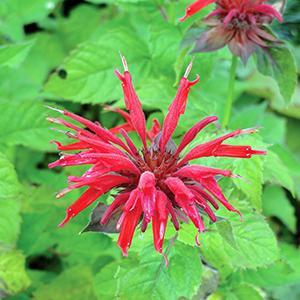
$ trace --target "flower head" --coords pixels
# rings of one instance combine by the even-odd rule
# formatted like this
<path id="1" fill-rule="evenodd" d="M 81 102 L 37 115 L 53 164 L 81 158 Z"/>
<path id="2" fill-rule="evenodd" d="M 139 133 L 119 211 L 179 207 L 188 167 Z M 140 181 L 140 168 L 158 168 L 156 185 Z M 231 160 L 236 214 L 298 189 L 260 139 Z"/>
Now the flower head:
<path id="1" fill-rule="evenodd" d="M 266 25 L 271 23 L 275 18 L 282 23 L 282 16 L 272 5 L 266 4 L 267 0 L 197 0 L 186 9 L 186 13 L 184 17 L 179 20 L 183 21 L 193 15 L 209 4 L 216 3 L 216 9 L 205 18 L 205 22 L 210 28 L 202 33 L 196 44 L 194 52 L 204 52 L 216 50 L 228 45 L 233 54 L 240 57 L 245 64 L 251 54 L 259 47 L 265 49 L 279 40 L 266 30 Z"/>
<path id="2" fill-rule="evenodd" d="M 171 140 L 180 117 L 185 111 L 189 91 L 199 80 L 199 76 L 193 81 L 189 81 L 187 78 L 192 65 L 190 64 L 183 78 L 181 79 L 177 93 L 171 105 L 160 130 L 160 126 L 156 120 L 151 130 L 147 132 L 145 118 L 140 101 L 134 89 L 125 59 L 122 57 L 125 71 L 122 75 L 119 71 L 115 71 L 122 84 L 127 112 L 117 111 L 123 115 L 127 125 L 111 131 L 102 127 L 98 122 L 92 122 L 82 117 L 65 110 L 55 110 L 72 120 L 70 122 L 60 118 L 49 118 L 49 120 L 67 127 L 66 135 L 76 142 L 66 145 L 54 141 L 60 151 L 77 151 L 74 153 L 61 155 L 60 159 L 50 164 L 50 168 L 59 166 L 90 165 L 89 169 L 81 177 L 69 176 L 69 186 L 58 194 L 58 198 L 63 196 L 68 192 L 76 188 L 87 187 L 86 191 L 73 204 L 67 208 L 66 217 L 59 226 L 62 226 L 94 202 L 102 195 L 115 188 L 116 194 L 113 201 L 102 216 L 100 224 L 105 224 L 112 218 L 119 216 L 115 227 L 119 232 L 118 245 L 126 256 L 136 229 L 139 224 L 141 231 L 145 231 L 151 221 L 152 226 L 155 249 L 162 254 L 165 231 L 168 219 L 171 220 L 176 230 L 179 230 L 181 221 L 191 220 L 200 233 L 206 230 L 200 212 L 206 213 L 213 223 L 217 220 L 211 206 L 217 210 L 219 206 L 218 202 L 225 206 L 228 210 L 239 213 L 227 200 L 217 182 L 216 176 L 235 177 L 230 170 L 225 170 L 190 164 L 193 159 L 210 156 L 224 157 L 249 158 L 253 155 L 263 155 L 264 151 L 254 150 L 249 146 L 237 146 L 226 144 L 227 140 L 239 135 L 254 133 L 255 129 L 237 130 L 192 148 L 188 153 L 182 156 L 182 151 L 192 142 L 200 131 L 211 123 L 217 121 L 217 117 L 210 116 L 197 123 L 186 132 L 178 146 Z M 135 131 L 141 140 L 142 148 L 138 149 L 125 131 Z M 120 133 L 123 139 L 114 133 Z"/>

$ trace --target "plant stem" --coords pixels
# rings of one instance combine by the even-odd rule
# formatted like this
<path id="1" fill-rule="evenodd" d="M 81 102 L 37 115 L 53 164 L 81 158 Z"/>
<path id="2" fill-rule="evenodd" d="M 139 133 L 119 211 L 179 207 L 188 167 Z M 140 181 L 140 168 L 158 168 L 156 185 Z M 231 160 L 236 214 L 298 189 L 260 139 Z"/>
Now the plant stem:
<path id="1" fill-rule="evenodd" d="M 227 99 L 225 107 L 225 111 L 223 120 L 222 124 L 223 128 L 226 128 L 230 119 L 232 108 L 234 93 L 235 81 L 236 73 L 238 62 L 238 57 L 234 55 L 233 54 L 231 64 L 229 81 L 228 88 L 228 92 Z"/>

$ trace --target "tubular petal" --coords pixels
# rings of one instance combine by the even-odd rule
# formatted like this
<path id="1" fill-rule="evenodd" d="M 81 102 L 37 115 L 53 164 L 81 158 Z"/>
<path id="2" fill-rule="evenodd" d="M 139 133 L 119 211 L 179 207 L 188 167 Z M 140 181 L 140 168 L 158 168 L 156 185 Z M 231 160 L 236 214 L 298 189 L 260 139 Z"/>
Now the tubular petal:
<path id="1" fill-rule="evenodd" d="M 203 8 L 210 4 L 214 2 L 216 2 L 216 0 L 197 0 L 194 2 L 186 8 L 186 11 L 184 16 L 179 19 L 180 23 L 181 22 L 185 21 L 188 18 L 195 14 Z"/>
<path id="2" fill-rule="evenodd" d="M 204 225 L 202 220 L 194 204 L 194 196 L 193 194 L 188 188 L 179 178 L 174 177 L 170 177 L 165 180 L 165 182 L 169 188 L 175 196 L 175 200 L 178 204 L 184 211 L 189 217 L 197 228 L 201 231 L 205 231 Z"/>
<path id="3" fill-rule="evenodd" d="M 62 145 L 60 142 L 56 141 L 52 141 L 52 143 L 56 144 L 58 150 L 62 151 L 79 150 L 88 149 L 89 147 L 89 145 L 83 142 L 77 142 L 70 144 L 66 145 Z"/>
<path id="4" fill-rule="evenodd" d="M 65 225 L 70 219 L 74 217 L 84 209 L 92 203 L 99 197 L 104 193 L 100 190 L 98 190 L 93 188 L 89 188 L 81 195 L 79 199 L 70 206 L 66 211 L 66 216 L 64 220 L 59 224 L 59 228 Z"/>
<path id="5" fill-rule="evenodd" d="M 202 178 L 215 176 L 217 175 L 221 175 L 227 177 L 231 177 L 233 173 L 229 170 L 224 170 L 202 166 L 196 165 L 189 165 L 180 169 L 174 173 L 174 175 L 185 178 L 192 178 L 190 179 L 198 180 Z"/>
<path id="6" fill-rule="evenodd" d="M 134 232 L 140 218 L 142 214 L 142 208 L 140 203 L 138 202 L 135 209 L 131 211 L 125 212 L 124 213 L 124 217 L 122 222 L 121 229 L 118 239 L 118 244 L 122 251 L 124 257 L 128 255 L 128 250 L 131 244 Z"/>
<path id="7" fill-rule="evenodd" d="M 202 179 L 201 183 L 203 186 L 205 188 L 215 197 L 221 202 L 223 206 L 224 206 L 230 211 L 231 211 L 238 213 L 241 217 L 241 213 L 231 205 L 229 203 L 222 192 L 221 188 L 219 186 L 214 178 L 213 178 Z"/>
<path id="8" fill-rule="evenodd" d="M 156 196 L 156 187 L 155 189 L 156 181 L 155 176 L 152 172 L 147 171 L 141 174 L 138 186 L 140 193 L 141 204 L 143 209 L 145 222 L 149 223 L 154 213 L 155 208 Z"/>
<path id="9" fill-rule="evenodd" d="M 220 146 L 222 142 L 228 139 L 236 136 L 245 134 L 249 134 L 257 132 L 257 129 L 249 128 L 251 129 L 247 129 L 241 130 L 239 129 L 224 135 L 211 141 L 201 144 L 191 149 L 179 163 L 178 165 L 181 166 L 185 164 L 187 162 L 194 159 L 202 157 L 213 156 L 213 151 L 214 151 Z"/>
<path id="10" fill-rule="evenodd" d="M 157 135 L 160 131 L 161 130 L 161 126 L 159 122 L 155 117 L 152 121 L 152 125 L 151 129 L 147 132 L 147 136 L 151 142 L 152 141 L 153 141 Z"/>
<path id="11" fill-rule="evenodd" d="M 117 76 L 121 81 L 125 100 L 126 108 L 129 112 L 132 123 L 137 133 L 140 137 L 145 148 L 147 147 L 146 138 L 146 123 L 144 114 L 141 105 L 141 103 L 133 87 L 131 75 L 128 70 L 125 70 L 123 76 L 117 69 L 115 72 Z M 123 62 L 125 59 L 123 56 L 122 58 Z"/>
<path id="12" fill-rule="evenodd" d="M 183 137 L 174 155 L 175 156 L 176 156 L 181 153 L 181 152 L 187 145 L 191 143 L 200 131 L 209 124 L 218 120 L 218 118 L 214 116 L 210 116 L 212 117 L 208 117 L 202 120 L 196 124 L 190 129 L 189 129 Z"/>
<path id="13" fill-rule="evenodd" d="M 181 79 L 179 87 L 175 98 L 169 108 L 169 110 L 163 124 L 161 137 L 160 142 L 160 149 L 163 153 L 169 140 L 174 132 L 178 123 L 180 115 L 184 113 L 186 105 L 187 99 L 190 89 L 190 87 L 194 85 L 198 82 L 200 78 L 198 76 L 193 82 L 189 81 L 184 77 Z"/>
<path id="14" fill-rule="evenodd" d="M 130 192 L 128 192 L 126 193 L 120 194 L 116 197 L 115 198 L 111 205 L 107 208 L 103 215 L 101 219 L 101 224 L 106 224 L 109 219 L 116 209 L 125 204 L 125 203 L 128 199 L 130 194 Z"/>

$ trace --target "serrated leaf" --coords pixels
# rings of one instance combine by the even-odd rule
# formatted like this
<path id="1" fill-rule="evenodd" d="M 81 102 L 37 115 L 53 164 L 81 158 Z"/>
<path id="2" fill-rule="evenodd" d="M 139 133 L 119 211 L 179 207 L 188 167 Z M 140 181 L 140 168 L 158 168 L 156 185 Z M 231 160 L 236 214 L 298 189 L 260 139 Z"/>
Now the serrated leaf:
<path id="1" fill-rule="evenodd" d="M 28 203 L 24 204 L 24 211 L 22 215 L 23 219 L 20 237 L 18 243 L 18 247 L 28 256 L 33 256 L 42 253 L 48 253 L 49 249 L 54 249 L 55 253 L 59 256 L 62 261 L 72 266 L 79 263 L 77 262 L 93 264 L 100 256 L 105 254 L 114 257 L 120 255 L 120 251 L 111 241 L 109 237 L 101 233 L 79 234 L 85 224 L 88 217 L 88 210 L 84 212 L 63 228 L 56 227 L 64 217 L 66 208 L 69 203 L 58 203 L 55 199 L 53 190 L 43 187 L 29 190 L 29 196 Z M 77 198 L 73 193 L 72 197 L 73 201 Z"/>
<path id="2" fill-rule="evenodd" d="M 247 199 L 251 205 L 259 211 L 261 211 L 262 181 L 263 183 L 263 162 L 261 157 L 253 157 L 249 160 L 245 159 L 235 160 L 233 164 L 234 166 L 234 173 L 239 175 L 244 178 L 234 180 L 234 184 L 247 196 Z"/>
<path id="3" fill-rule="evenodd" d="M 296 224 L 297 222 L 295 214 L 295 209 L 288 199 L 281 187 L 269 186 L 265 188 L 263 195 L 263 211 L 266 216 L 274 216 L 278 218 L 294 233 L 296 232 Z"/>
<path id="4" fill-rule="evenodd" d="M 156 18 L 150 22 L 138 16 L 126 16 L 128 25 L 110 26 L 107 24 L 101 35 L 94 41 L 90 41 L 81 45 L 74 51 L 70 55 L 60 69 L 65 70 L 66 74 L 65 78 L 60 78 L 58 73 L 53 75 L 46 85 L 46 91 L 51 93 L 56 97 L 83 103 L 97 103 L 109 101 L 121 98 L 121 88 L 117 88 L 120 84 L 113 72 L 120 64 L 119 50 L 125 55 L 130 69 L 134 75 L 134 83 L 137 88 L 141 87 L 141 82 L 147 78 L 156 79 L 161 77 L 167 74 L 172 76 L 176 75 L 172 72 L 172 64 L 174 59 L 181 35 L 179 30 L 175 27 L 165 23 L 160 18 Z M 146 35 L 140 28 L 144 28 Z M 131 25 L 130 19 L 134 20 Z M 138 19 L 139 23 L 135 24 Z"/>
<path id="5" fill-rule="evenodd" d="M 244 270 L 234 273 L 232 278 L 232 282 L 248 282 L 251 284 L 265 288 L 271 288 L 280 286 L 284 286 L 293 284 L 297 284 L 300 280 L 300 257 L 300 253 L 299 249 L 294 246 L 290 244 L 281 244 L 281 256 L 279 260 L 268 266 L 256 269 L 257 270 Z"/>
<path id="6" fill-rule="evenodd" d="M 142 250 L 139 260 L 134 258 L 133 252 L 129 258 L 120 262 L 116 262 L 109 265 L 104 268 L 96 275 L 94 284 L 96 293 L 99 299 L 111 299 L 112 295 L 117 298 L 126 298 L 129 294 L 131 299 L 139 299 L 143 298 L 152 299 L 177 299 L 181 297 L 191 298 L 196 293 L 197 289 L 201 282 L 202 266 L 196 249 L 178 242 L 176 242 L 176 246 L 172 247 L 169 256 L 170 266 L 166 268 L 164 259 L 159 254 L 155 253 L 152 245 Z"/>
<path id="7" fill-rule="evenodd" d="M 226 290 L 228 291 L 223 292 L 223 297 L 224 295 L 225 299 L 232 300 L 250 300 L 248 299 L 255 300 L 264 300 L 264 298 L 258 289 L 248 284 L 241 284 L 236 286 L 235 286 L 230 289 Z"/>
<path id="8" fill-rule="evenodd" d="M 4 155 L 0 153 L 0 244 L 3 244 L 7 246 L 13 246 L 16 242 L 19 233 L 21 220 L 19 215 L 20 211 L 20 201 L 19 197 L 20 191 L 20 186 L 13 166 Z"/>
<path id="9" fill-rule="evenodd" d="M 54 149 L 54 147 L 50 145 L 50 141 L 56 138 L 57 134 L 50 130 L 51 125 L 46 120 L 47 110 L 41 103 L 31 100 L 22 102 L 14 101 L 1 101 L 0 106 L 0 110 L 2 114 L 0 121 L 0 143 L 10 146 L 17 145 L 23 145 L 35 149 L 41 150 Z"/>
<path id="10" fill-rule="evenodd" d="M 11 162 L 9 162 L 7 158 L 0 152 L 0 201 L 11 200 L 11 198 L 17 197 L 17 196 L 20 191 L 20 187 L 14 167 Z"/>
<path id="11" fill-rule="evenodd" d="M 9 44 L 1 46 L 0 47 L 0 67 L 7 66 L 16 68 L 17 67 L 22 63 L 28 54 L 30 50 L 33 45 L 32 41 L 23 43 L 15 44 Z"/>
<path id="12" fill-rule="evenodd" d="M 289 102 L 295 90 L 297 83 L 297 71 L 295 59 L 292 53 L 286 45 L 282 45 L 275 47 L 271 47 L 267 49 L 267 54 L 258 56 L 258 69 L 262 74 L 270 76 L 275 79 L 279 87 L 281 95 L 282 95 L 286 102 Z"/>
<path id="13" fill-rule="evenodd" d="M 233 232 L 233 229 L 231 223 L 227 220 L 226 219 L 216 222 L 216 226 L 218 230 L 219 233 L 226 242 L 231 246 L 236 249 L 237 249 L 237 246 Z"/>
<path id="14" fill-rule="evenodd" d="M 28 277 L 25 272 L 25 259 L 21 252 L 15 250 L 11 251 L 0 251 L 0 291 L 8 295 L 17 293 L 24 290 L 28 287 L 30 282 Z"/>
<path id="15" fill-rule="evenodd" d="M 274 152 L 270 150 L 266 156 L 265 160 L 264 161 L 264 181 L 273 184 L 277 184 L 284 187 L 289 190 L 293 195 L 295 191 L 295 188 L 294 183 L 288 168 L 287 168 L 278 155 Z"/>
<path id="16" fill-rule="evenodd" d="M 231 269 L 254 268 L 268 265 L 274 262 L 278 258 L 279 252 L 277 245 L 276 239 L 272 231 L 264 220 L 259 214 L 243 213 L 244 221 L 239 221 L 236 216 L 234 221 L 232 221 L 233 234 L 237 247 L 235 249 L 227 243 L 224 243 L 223 237 L 216 231 L 211 231 L 201 235 L 201 238 L 203 246 L 199 248 L 203 253 L 205 260 L 206 260 L 215 267 L 229 274 Z"/>

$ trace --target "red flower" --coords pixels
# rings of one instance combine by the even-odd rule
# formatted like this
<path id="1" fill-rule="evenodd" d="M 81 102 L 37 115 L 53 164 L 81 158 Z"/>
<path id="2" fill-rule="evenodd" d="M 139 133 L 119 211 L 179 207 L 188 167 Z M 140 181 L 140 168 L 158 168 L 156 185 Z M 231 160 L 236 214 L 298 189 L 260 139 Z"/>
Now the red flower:
<path id="1" fill-rule="evenodd" d="M 141 231 L 145 231 L 151 221 L 155 248 L 158 252 L 162 253 L 164 237 L 169 217 L 177 231 L 180 227 L 180 221 L 190 219 L 201 233 L 205 230 L 200 213 L 200 209 L 206 213 L 212 221 L 216 222 L 216 217 L 210 206 L 218 209 L 218 202 L 225 206 L 228 210 L 239 213 L 228 201 L 223 194 L 215 178 L 216 176 L 237 177 L 230 171 L 189 164 L 194 159 L 210 156 L 221 156 L 243 158 L 249 158 L 253 155 L 263 155 L 264 151 L 254 150 L 249 146 L 235 146 L 224 143 L 227 139 L 240 135 L 254 133 L 255 129 L 238 130 L 192 148 L 186 155 L 181 155 L 182 151 L 194 140 L 197 135 L 205 127 L 218 119 L 213 115 L 197 123 L 185 134 L 177 148 L 171 139 L 180 117 L 185 111 L 189 89 L 199 81 L 199 77 L 190 82 L 187 78 L 192 65 L 190 64 L 184 76 L 181 80 L 176 96 L 171 105 L 162 126 L 162 130 L 158 134 L 159 126 L 156 120 L 153 128 L 147 135 L 145 117 L 141 107 L 141 103 L 133 87 L 131 78 L 125 59 L 122 57 L 125 70 L 123 75 L 119 71 L 115 72 L 121 82 L 124 93 L 126 108 L 128 112 L 124 117 L 132 130 L 136 132 L 142 143 L 142 149 L 138 150 L 123 128 L 119 129 L 124 141 L 109 130 L 105 129 L 99 123 L 91 121 L 67 111 L 56 110 L 80 125 L 76 125 L 59 118 L 49 118 L 50 121 L 66 126 L 70 130 L 66 134 L 76 142 L 66 145 L 55 142 L 60 151 L 79 151 L 72 154 L 65 154 L 58 160 L 50 164 L 50 168 L 58 166 L 70 166 L 86 164 L 91 166 L 81 177 L 69 176 L 69 187 L 57 194 L 58 198 L 63 196 L 68 192 L 76 188 L 87 187 L 86 191 L 68 208 L 66 217 L 59 226 L 62 226 L 94 202 L 102 195 L 113 189 L 117 189 L 117 194 L 112 203 L 102 216 L 101 223 L 105 224 L 113 216 L 120 213 L 116 228 L 120 231 L 118 245 L 126 256 L 137 225 L 141 223 Z M 147 136 L 151 143 L 147 144 Z"/>
<path id="2" fill-rule="evenodd" d="M 186 9 L 186 15 L 179 21 L 183 21 L 196 13 L 204 7 L 214 2 L 216 3 L 216 9 L 205 18 L 205 22 L 211 28 L 203 32 L 197 42 L 194 52 L 206 52 L 216 50 L 228 45 L 233 54 L 240 57 L 246 63 L 251 54 L 259 47 L 265 49 L 279 40 L 266 30 L 265 25 L 271 23 L 275 17 L 282 23 L 282 15 L 271 5 L 265 4 L 266 0 L 197 0 Z"/>

